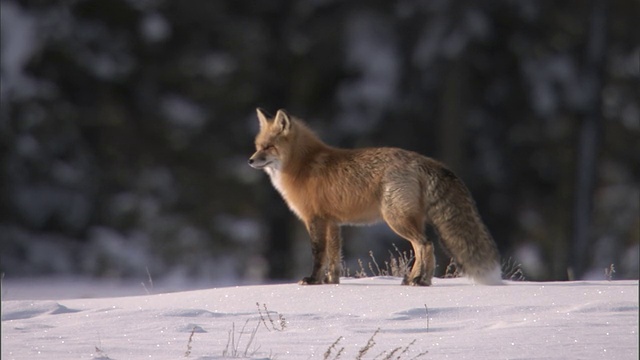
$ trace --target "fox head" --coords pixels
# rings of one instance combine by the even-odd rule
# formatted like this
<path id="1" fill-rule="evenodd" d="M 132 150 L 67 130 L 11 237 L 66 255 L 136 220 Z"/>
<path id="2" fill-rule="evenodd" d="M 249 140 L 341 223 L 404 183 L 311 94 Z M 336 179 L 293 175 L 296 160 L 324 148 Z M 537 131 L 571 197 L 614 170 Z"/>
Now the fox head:
<path id="1" fill-rule="evenodd" d="M 289 141 L 289 136 L 291 132 L 292 121 L 289 115 L 283 110 L 278 110 L 276 116 L 271 119 L 261 108 L 256 108 L 257 114 L 260 125 L 260 130 L 255 140 L 256 152 L 252 155 L 248 161 L 249 165 L 256 169 L 268 169 L 279 170 L 285 160 L 287 154 L 286 147 Z"/>

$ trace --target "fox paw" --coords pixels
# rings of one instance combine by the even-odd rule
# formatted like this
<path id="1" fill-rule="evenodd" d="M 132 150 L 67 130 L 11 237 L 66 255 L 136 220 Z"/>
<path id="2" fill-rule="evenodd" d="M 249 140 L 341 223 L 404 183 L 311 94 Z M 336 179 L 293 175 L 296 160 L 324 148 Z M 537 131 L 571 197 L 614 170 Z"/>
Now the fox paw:
<path id="1" fill-rule="evenodd" d="M 419 277 L 411 279 L 405 276 L 402 281 L 402 285 L 417 286 L 430 286 L 431 284 L 431 280 L 424 279 Z"/>
<path id="2" fill-rule="evenodd" d="M 301 285 L 316 285 L 324 283 L 322 282 L 317 280 L 316 278 L 312 277 L 305 277 L 299 281 L 298 284 Z"/>

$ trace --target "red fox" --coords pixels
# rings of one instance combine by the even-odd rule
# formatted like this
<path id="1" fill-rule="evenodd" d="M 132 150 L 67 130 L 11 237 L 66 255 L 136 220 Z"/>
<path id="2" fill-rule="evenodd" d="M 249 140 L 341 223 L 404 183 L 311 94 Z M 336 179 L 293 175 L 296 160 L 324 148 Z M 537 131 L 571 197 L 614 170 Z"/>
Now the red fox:
<path id="1" fill-rule="evenodd" d="M 502 283 L 498 248 L 481 219 L 469 191 L 460 179 L 440 162 L 411 151 L 390 147 L 354 149 L 340 149 L 325 144 L 300 120 L 279 109 L 273 119 L 258 107 L 257 114 L 261 128 L 255 140 L 256 151 L 247 162 L 254 168 L 265 170 L 291 210 L 304 222 L 310 236 L 313 260 L 312 274 L 302 279 L 299 284 L 338 284 L 341 271 L 341 225 L 375 223 L 383 219 L 393 231 L 411 243 L 415 254 L 415 260 L 410 272 L 402 281 L 402 285 L 431 286 L 436 263 L 433 243 L 426 237 L 425 226 L 428 222 L 434 226 L 446 251 L 450 253 L 459 269 L 477 283 L 495 285 Z"/>

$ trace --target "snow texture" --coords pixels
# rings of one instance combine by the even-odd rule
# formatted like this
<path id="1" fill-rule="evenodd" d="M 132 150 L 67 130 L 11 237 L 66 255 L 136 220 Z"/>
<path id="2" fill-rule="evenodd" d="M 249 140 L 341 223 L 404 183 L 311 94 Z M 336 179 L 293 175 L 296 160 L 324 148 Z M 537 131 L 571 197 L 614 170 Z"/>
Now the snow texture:
<path id="1" fill-rule="evenodd" d="M 538 282 L 507 282 L 506 286 L 474 286 L 466 279 L 435 279 L 432 287 L 402 287 L 398 278 L 378 277 L 361 279 L 343 279 L 341 285 L 303 286 L 291 284 L 231 287 L 130 297 L 44 300 L 10 300 L 2 302 L 2 359 L 222 359 L 226 348 L 226 357 L 246 357 L 256 359 L 334 359 L 341 349 L 340 359 L 354 359 L 370 344 L 362 359 L 384 358 L 397 348 L 394 358 L 411 359 L 421 354 L 423 359 L 638 359 L 638 281 Z M 4 282 L 3 297 L 15 299 L 14 285 Z"/>

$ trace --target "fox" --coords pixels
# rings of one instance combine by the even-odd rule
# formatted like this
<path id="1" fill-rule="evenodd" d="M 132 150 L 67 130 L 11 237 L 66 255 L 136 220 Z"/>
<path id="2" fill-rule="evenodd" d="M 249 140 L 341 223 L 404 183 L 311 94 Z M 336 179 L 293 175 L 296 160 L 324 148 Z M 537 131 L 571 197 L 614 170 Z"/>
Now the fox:
<path id="1" fill-rule="evenodd" d="M 411 243 L 414 255 L 414 264 L 402 280 L 402 285 L 431 286 L 436 264 L 433 242 L 425 236 L 427 223 L 435 228 L 443 248 L 453 259 L 460 271 L 478 284 L 493 285 L 502 284 L 500 258 L 497 246 L 482 220 L 468 188 L 451 170 L 436 160 L 418 153 L 394 147 L 380 147 L 349 149 L 333 147 L 325 143 L 300 119 L 281 109 L 272 117 L 261 108 L 256 108 L 260 129 L 255 138 L 255 152 L 247 162 L 253 169 L 264 170 L 292 212 L 303 222 L 310 237 L 313 263 L 311 274 L 298 282 L 302 285 L 339 284 L 342 264 L 342 246 L 341 227 L 347 225 L 365 225 L 383 221 L 398 235 Z"/>

